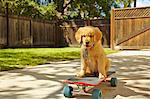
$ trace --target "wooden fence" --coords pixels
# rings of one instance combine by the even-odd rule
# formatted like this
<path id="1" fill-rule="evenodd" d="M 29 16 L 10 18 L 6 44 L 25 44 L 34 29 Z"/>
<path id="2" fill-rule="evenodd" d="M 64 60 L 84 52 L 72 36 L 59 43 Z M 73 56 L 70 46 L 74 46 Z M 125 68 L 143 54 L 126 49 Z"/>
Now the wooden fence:
<path id="1" fill-rule="evenodd" d="M 113 9 L 111 15 L 111 48 L 114 49 L 145 49 L 150 48 L 150 41 L 149 43 L 150 35 L 150 7 L 142 7 L 140 8 L 133 8 L 117 9 Z"/>
<path id="2" fill-rule="evenodd" d="M 59 26 L 58 21 L 54 21 L 38 20 L 33 19 L 25 17 L 13 16 L 9 16 L 8 18 L 4 15 L 0 15 L 0 43 L 1 47 L 56 47 L 67 46 L 63 43 L 65 42 L 63 36 L 63 32 Z"/>
<path id="3" fill-rule="evenodd" d="M 77 43 L 74 36 L 78 28 L 81 27 L 88 25 L 96 26 L 100 28 L 100 29 L 103 33 L 103 44 L 105 47 L 109 47 L 110 40 L 109 35 L 109 22 L 110 21 L 101 19 L 91 20 L 80 20 L 64 21 L 60 20 L 54 21 L 49 21 L 36 19 L 32 19 L 27 17 L 17 16 L 10 16 L 0 15 L 0 47 L 43 47 L 61 47 L 71 45 L 77 45 Z"/>

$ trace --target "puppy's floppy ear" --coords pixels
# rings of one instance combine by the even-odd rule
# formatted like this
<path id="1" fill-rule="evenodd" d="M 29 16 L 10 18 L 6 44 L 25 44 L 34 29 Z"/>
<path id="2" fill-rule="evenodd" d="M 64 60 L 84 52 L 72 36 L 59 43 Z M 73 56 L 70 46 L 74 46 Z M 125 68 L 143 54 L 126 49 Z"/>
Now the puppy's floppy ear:
<path id="1" fill-rule="evenodd" d="M 95 37 L 96 41 L 98 41 L 102 39 L 102 33 L 97 26 L 96 28 L 95 26 L 95 30 L 96 36 Z"/>
<path id="2" fill-rule="evenodd" d="M 82 31 L 81 33 L 82 28 L 80 27 L 75 34 L 75 37 L 79 44 L 80 43 L 81 44 L 82 43 L 82 39 L 81 35 Z"/>

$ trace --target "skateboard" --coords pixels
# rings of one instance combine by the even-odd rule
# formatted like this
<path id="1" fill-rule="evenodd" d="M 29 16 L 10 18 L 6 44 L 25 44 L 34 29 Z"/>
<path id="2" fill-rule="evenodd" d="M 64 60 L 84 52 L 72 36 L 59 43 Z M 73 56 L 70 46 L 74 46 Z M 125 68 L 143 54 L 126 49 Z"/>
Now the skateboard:
<path id="1" fill-rule="evenodd" d="M 74 96 L 76 94 L 92 95 L 92 99 L 101 99 L 102 94 L 101 90 L 96 88 L 96 86 L 98 86 L 103 82 L 110 82 L 110 84 L 112 87 L 116 87 L 117 85 L 117 79 L 116 77 L 112 77 L 110 78 L 111 75 L 115 73 L 115 71 L 110 71 L 107 73 L 107 77 L 100 79 L 99 78 L 94 76 L 80 78 L 73 76 L 75 77 L 70 77 L 69 79 L 61 81 L 64 83 L 65 83 L 65 85 L 63 89 L 63 93 L 65 97 L 69 97 L 70 98 Z M 72 85 L 76 85 L 77 87 L 76 91 L 72 86 Z"/>

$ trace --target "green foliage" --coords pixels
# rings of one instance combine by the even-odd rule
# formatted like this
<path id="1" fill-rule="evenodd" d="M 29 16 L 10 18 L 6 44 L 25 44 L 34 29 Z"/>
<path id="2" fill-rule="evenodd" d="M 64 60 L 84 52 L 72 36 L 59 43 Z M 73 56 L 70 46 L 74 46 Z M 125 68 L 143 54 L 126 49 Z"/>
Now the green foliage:
<path id="1" fill-rule="evenodd" d="M 102 14 L 106 15 L 104 17 L 108 19 L 110 18 L 110 12 L 112 5 L 113 7 L 114 1 L 115 0 L 96 0 L 98 5 L 99 5 L 100 8 L 101 6 L 101 14 Z"/>
<path id="2" fill-rule="evenodd" d="M 40 16 L 40 13 L 38 9 L 38 5 L 34 2 L 29 0 L 16 0 L 12 2 L 9 2 L 9 14 L 12 14 L 25 16 L 29 16 L 33 17 Z"/>
<path id="3" fill-rule="evenodd" d="M 122 4 L 123 4 L 123 6 L 124 8 L 129 7 L 131 7 L 131 3 L 132 3 L 136 0 L 116 0 L 117 3 Z"/>
<path id="4" fill-rule="evenodd" d="M 70 4 L 66 7 L 65 5 L 62 9 L 64 9 L 61 15 L 66 18 L 71 19 L 78 18 L 87 19 L 96 17 L 100 18 L 99 17 L 109 18 L 110 14 L 111 6 L 113 5 L 114 1 L 115 0 L 70 0 L 70 2 L 67 3 L 64 2 L 64 6 L 65 4 L 67 5 L 68 3 Z M 58 0 L 54 0 L 54 2 L 56 1 Z"/>
<path id="5" fill-rule="evenodd" d="M 46 6 L 44 5 L 40 5 L 39 9 L 38 9 L 40 13 L 42 16 L 42 18 L 46 19 L 50 19 L 51 20 L 55 17 L 56 17 L 57 12 L 56 9 L 56 5 L 54 3 L 50 3 Z"/>
<path id="6" fill-rule="evenodd" d="M 6 3 L 8 3 L 8 6 L 9 14 L 24 16 L 29 16 L 33 18 L 39 18 L 51 20 L 55 17 L 57 13 L 56 9 L 56 5 L 54 3 L 50 3 L 47 5 L 40 5 L 32 0 L 1 0 L 0 3 L 0 8 L 2 8 L 1 11 L 3 13 L 5 13 L 6 7 Z"/>
<path id="7" fill-rule="evenodd" d="M 48 19 L 52 20 L 53 18 L 58 17 L 61 19 L 78 19 L 82 18 L 83 19 L 87 19 L 96 17 L 100 17 L 109 18 L 110 14 L 110 10 L 112 5 L 114 1 L 115 0 L 55 0 L 47 5 L 41 5 L 34 1 L 37 1 L 35 0 L 2 0 L 0 3 L 4 3 L 2 4 L 0 4 L 3 8 L 3 13 L 5 10 L 6 6 L 6 2 L 10 3 L 9 4 L 9 14 L 12 14 L 26 16 L 30 16 L 33 18 L 39 18 Z"/>

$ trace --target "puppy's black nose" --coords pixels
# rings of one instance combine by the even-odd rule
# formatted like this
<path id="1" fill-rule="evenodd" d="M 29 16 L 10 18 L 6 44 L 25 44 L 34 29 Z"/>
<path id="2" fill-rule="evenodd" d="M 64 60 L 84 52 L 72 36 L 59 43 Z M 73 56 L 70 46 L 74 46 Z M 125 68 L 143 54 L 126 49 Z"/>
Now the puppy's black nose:
<path id="1" fill-rule="evenodd" d="M 86 42 L 86 45 L 90 44 L 88 43 L 90 42 Z"/>

